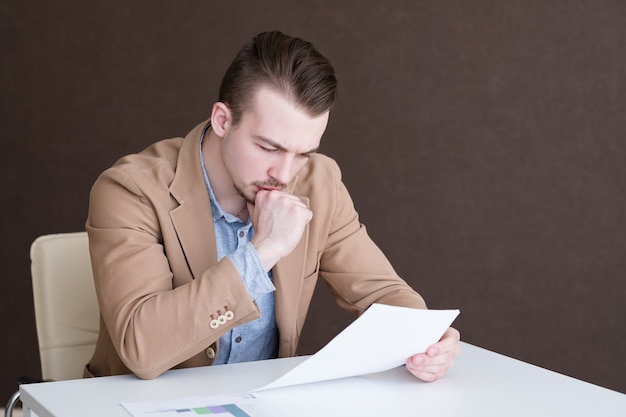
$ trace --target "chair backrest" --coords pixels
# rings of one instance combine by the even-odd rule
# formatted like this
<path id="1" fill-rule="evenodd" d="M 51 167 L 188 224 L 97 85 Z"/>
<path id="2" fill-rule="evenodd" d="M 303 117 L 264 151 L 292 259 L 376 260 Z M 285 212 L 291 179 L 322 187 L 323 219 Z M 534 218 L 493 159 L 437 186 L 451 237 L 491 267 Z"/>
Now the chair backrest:
<path id="1" fill-rule="evenodd" d="M 45 235 L 37 238 L 31 246 L 31 268 L 36 325 L 43 380 L 63 380 L 82 378 L 84 367 L 93 353 L 99 332 L 99 310 L 94 285 L 86 232 Z"/>

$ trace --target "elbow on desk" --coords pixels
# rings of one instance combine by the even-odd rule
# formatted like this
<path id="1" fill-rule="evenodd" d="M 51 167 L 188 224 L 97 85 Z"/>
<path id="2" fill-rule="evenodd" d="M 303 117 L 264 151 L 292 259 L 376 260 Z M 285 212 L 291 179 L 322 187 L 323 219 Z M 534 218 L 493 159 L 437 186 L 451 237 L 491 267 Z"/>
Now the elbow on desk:
<path id="1" fill-rule="evenodd" d="M 173 367 L 177 365 L 175 358 L 168 358 L 156 361 L 154 357 L 149 357 L 138 352 L 133 354 L 122 351 L 120 358 L 127 371 L 126 373 L 132 373 L 137 377 L 144 380 L 149 380 L 154 379 Z"/>
<path id="2" fill-rule="evenodd" d="M 162 371 L 143 372 L 137 371 L 132 371 L 134 375 L 140 379 L 145 380 L 150 380 L 155 379 L 165 372 L 164 370 Z"/>
<path id="3" fill-rule="evenodd" d="M 150 380 L 155 379 L 170 369 L 209 366 L 211 361 L 203 348 L 200 352 L 186 352 L 191 356 L 186 356 L 188 359 L 181 359 L 184 355 L 185 351 L 174 353 L 164 358 L 158 359 L 154 356 L 139 353 L 130 355 L 127 353 L 121 356 L 121 360 L 127 370 L 126 373 L 131 373 L 140 379 L 145 380 Z"/>
<path id="4" fill-rule="evenodd" d="M 128 361 L 124 360 L 125 364 L 129 371 L 133 374 L 138 378 L 144 380 L 150 380 L 155 379 L 173 366 L 162 365 L 151 363 L 152 364 L 142 363 L 139 361 Z"/>

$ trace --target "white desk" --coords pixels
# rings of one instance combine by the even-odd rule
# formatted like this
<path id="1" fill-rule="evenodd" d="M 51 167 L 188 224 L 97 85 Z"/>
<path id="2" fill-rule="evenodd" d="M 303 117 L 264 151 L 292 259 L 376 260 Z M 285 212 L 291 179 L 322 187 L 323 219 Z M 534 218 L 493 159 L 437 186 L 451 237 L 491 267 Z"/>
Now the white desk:
<path id="1" fill-rule="evenodd" d="M 341 416 L 482 416 L 546 416 L 555 417 L 626 416 L 626 395 L 556 373 L 464 343 L 463 351 L 445 378 L 433 383 L 423 383 L 415 379 L 402 367 L 377 374 L 275 389 L 259 393 L 263 400 L 284 411 L 286 416 L 300 417 Z M 120 403 L 165 400 L 197 395 L 208 396 L 250 391 L 272 381 L 307 357 L 300 357 L 257 362 L 170 371 L 153 380 L 144 381 L 132 376 L 122 376 L 22 385 L 20 391 L 26 417 L 31 409 L 38 417 L 130 417 Z"/>

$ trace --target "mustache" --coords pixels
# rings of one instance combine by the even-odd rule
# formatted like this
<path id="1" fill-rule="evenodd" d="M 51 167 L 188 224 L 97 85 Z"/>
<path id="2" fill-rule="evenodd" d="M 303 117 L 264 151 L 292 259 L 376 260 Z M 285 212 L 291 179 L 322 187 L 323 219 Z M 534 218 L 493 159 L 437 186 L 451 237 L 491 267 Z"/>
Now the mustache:
<path id="1" fill-rule="evenodd" d="M 281 190 L 283 190 L 287 185 L 275 180 L 269 180 L 259 182 L 255 182 L 254 185 L 257 186 L 265 188 L 273 188 Z"/>

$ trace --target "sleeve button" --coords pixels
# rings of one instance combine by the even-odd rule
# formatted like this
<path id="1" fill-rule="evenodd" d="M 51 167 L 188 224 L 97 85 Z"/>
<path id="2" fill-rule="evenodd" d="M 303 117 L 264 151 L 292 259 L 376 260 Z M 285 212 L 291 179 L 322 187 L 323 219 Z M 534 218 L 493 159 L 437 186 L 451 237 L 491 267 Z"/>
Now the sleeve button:
<path id="1" fill-rule="evenodd" d="M 216 355 L 216 354 L 215 350 L 211 347 L 208 347 L 206 350 L 206 354 L 209 359 L 214 359 Z"/>

